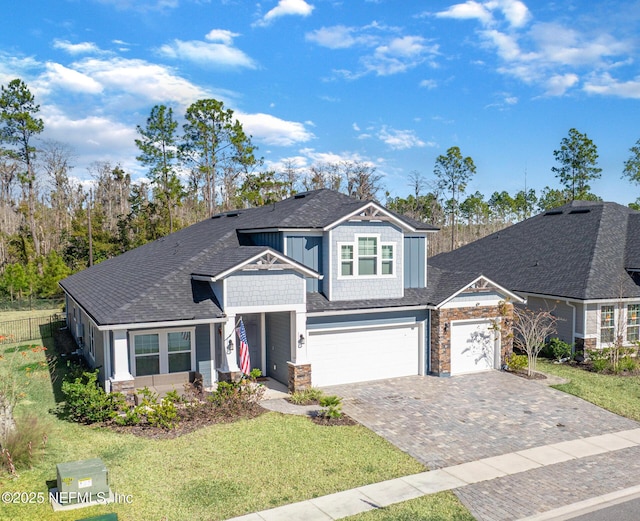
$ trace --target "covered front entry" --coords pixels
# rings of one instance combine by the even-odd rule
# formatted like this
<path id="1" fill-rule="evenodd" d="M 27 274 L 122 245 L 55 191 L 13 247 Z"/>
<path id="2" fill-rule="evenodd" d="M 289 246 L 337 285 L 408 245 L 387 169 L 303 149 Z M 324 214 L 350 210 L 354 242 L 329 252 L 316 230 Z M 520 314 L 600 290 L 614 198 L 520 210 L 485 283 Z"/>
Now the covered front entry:
<path id="1" fill-rule="evenodd" d="M 308 354 L 312 369 L 312 385 L 323 386 L 358 382 L 419 374 L 420 326 L 416 324 L 402 326 L 336 330 L 330 331 L 309 331 Z"/>
<path id="2" fill-rule="evenodd" d="M 491 320 L 472 320 L 468 321 L 452 321 L 451 326 L 451 375 L 484 371 L 500 367 L 500 353 L 499 342 Z"/>
<path id="3" fill-rule="evenodd" d="M 273 378 L 287 386 L 288 380 L 288 363 L 291 359 L 291 312 L 274 312 L 272 313 L 254 313 L 241 315 L 246 331 L 250 355 L 251 369 L 259 368 L 264 375 Z M 238 365 L 240 363 L 238 351 Z"/>

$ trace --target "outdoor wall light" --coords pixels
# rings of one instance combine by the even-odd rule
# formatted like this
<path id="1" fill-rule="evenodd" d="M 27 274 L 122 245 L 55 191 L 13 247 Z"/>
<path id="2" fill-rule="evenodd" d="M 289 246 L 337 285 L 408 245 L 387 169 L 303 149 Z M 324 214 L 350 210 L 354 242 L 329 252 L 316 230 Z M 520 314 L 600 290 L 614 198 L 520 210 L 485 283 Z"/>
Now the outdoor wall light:
<path id="1" fill-rule="evenodd" d="M 234 344 L 232 340 L 230 339 L 226 347 L 226 350 L 229 355 L 234 349 Z"/>
<path id="2" fill-rule="evenodd" d="M 448 323 L 445 323 L 444 326 L 444 332 L 447 333 L 448 329 Z"/>
<path id="3" fill-rule="evenodd" d="M 300 334 L 298 341 L 298 348 L 301 349 L 305 344 L 305 338 L 303 334 Z"/>

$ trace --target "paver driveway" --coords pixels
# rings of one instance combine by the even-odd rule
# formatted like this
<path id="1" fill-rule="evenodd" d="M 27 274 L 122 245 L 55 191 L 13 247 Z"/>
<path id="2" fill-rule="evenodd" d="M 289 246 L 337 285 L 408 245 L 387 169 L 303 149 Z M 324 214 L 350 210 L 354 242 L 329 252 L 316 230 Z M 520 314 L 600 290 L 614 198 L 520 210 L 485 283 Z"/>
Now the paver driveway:
<path id="1" fill-rule="evenodd" d="M 324 389 L 325 393 L 336 394 L 343 397 L 344 412 L 432 469 L 444 467 L 557 442 L 640 427 L 638 423 L 618 416 L 573 396 L 553 389 L 539 382 L 529 381 L 516 376 L 495 371 L 444 378 L 418 376 L 328 387 Z"/>

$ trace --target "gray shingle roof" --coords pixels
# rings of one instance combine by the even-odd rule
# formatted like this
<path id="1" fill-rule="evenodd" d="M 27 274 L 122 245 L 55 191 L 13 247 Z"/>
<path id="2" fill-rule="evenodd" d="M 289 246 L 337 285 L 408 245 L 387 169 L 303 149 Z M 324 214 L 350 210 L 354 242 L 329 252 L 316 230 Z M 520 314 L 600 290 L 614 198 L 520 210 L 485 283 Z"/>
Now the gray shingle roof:
<path id="1" fill-rule="evenodd" d="M 626 271 L 630 264 L 640 264 L 640 249 L 637 244 L 640 237 L 640 213 L 615 203 L 575 201 L 553 211 L 543 213 L 453 251 L 433 257 L 428 263 L 432 266 L 446 268 L 450 266 L 483 274 L 512 291 L 541 294 L 582 300 L 595 299 L 612 299 L 624 297 L 640 297 L 640 289 Z"/>
<path id="2" fill-rule="evenodd" d="M 366 205 L 368 201 L 359 201 L 334 191 L 324 189 L 304 193 L 271 205 L 225 213 L 195 224 L 151 243 L 142 246 L 68 277 L 61 282 L 61 286 L 100 325 L 212 318 L 222 314 L 220 306 L 204 283 L 193 283 L 191 274 L 219 273 L 246 259 L 265 248 L 239 247 L 238 230 L 282 228 L 323 228 Z M 435 229 L 427 224 L 406 220 L 409 225 L 424 230 Z"/>

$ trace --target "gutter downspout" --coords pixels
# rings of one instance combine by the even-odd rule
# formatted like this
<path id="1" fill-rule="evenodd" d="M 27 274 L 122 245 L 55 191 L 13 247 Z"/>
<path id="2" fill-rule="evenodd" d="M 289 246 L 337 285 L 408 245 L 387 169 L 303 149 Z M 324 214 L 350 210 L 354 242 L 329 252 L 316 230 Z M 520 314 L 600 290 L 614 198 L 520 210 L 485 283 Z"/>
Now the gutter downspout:
<path id="1" fill-rule="evenodd" d="M 575 355 L 575 344 L 577 332 L 576 329 L 576 312 L 577 314 L 576 306 L 567 300 L 566 303 L 572 310 L 572 338 L 571 351 L 572 359 Z M 584 323 L 583 326 L 584 329 Z"/>

